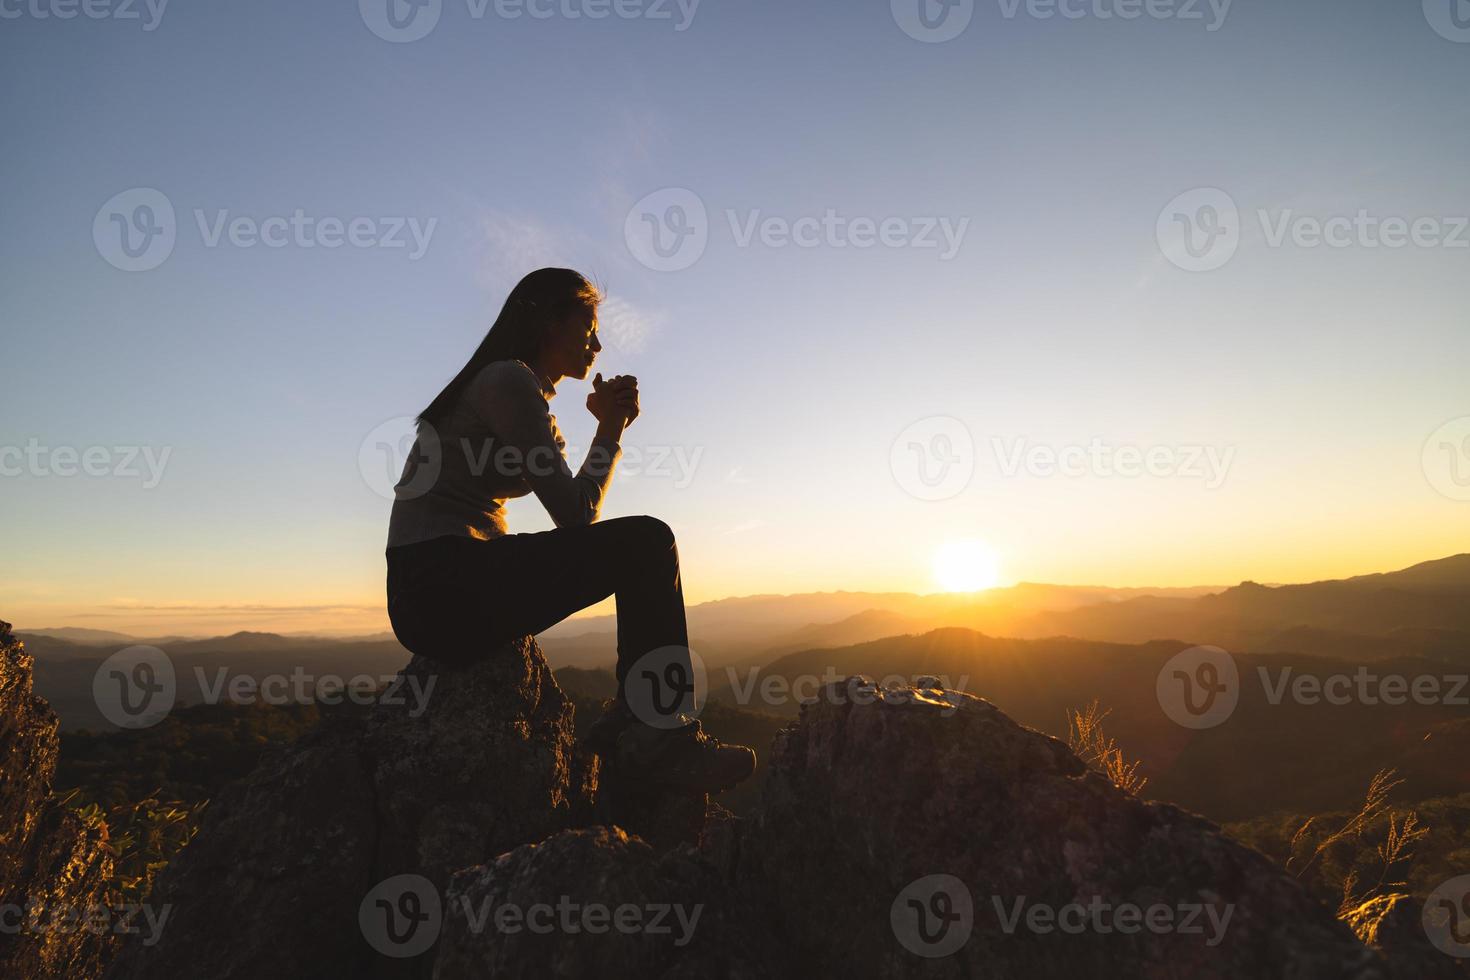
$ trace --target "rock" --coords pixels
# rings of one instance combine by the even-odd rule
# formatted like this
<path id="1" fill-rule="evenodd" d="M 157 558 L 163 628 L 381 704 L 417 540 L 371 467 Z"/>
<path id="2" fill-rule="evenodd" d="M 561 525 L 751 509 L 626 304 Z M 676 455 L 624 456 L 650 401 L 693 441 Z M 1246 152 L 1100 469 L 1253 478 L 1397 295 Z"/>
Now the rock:
<path id="1" fill-rule="evenodd" d="M 756 872 L 804 967 L 837 976 L 944 976 L 1190 978 L 1289 977 L 1380 978 L 1389 975 L 1383 963 L 1296 881 L 1260 854 L 1228 839 L 1210 822 L 1167 805 L 1144 803 L 1088 769 L 1062 742 L 1018 725 L 987 701 L 953 691 L 898 689 L 856 699 L 834 684 L 777 738 L 765 791 Z M 1073 934 L 1029 916 L 1074 906 L 1116 909 L 1125 905 L 1160 909 L 1179 925 L 1191 913 L 1202 934 L 1175 928 L 1104 933 L 1088 926 Z M 1089 921 L 1121 924 L 1112 911 L 1098 910 Z M 1007 932 L 1019 903 L 1024 916 Z"/>
<path id="2" fill-rule="evenodd" d="M 32 659 L 12 633 L 10 624 L 0 622 L 0 909 L 5 910 L 8 927 L 24 909 L 26 926 L 0 932 L 0 976 L 22 978 L 61 978 L 87 980 L 100 975 L 116 942 L 110 926 L 112 902 L 108 890 L 113 874 L 113 857 L 107 846 L 105 827 L 87 825 L 51 798 L 59 742 L 57 716 L 33 691 Z M 80 922 L 80 916 L 102 916 L 89 921 L 109 923 L 108 928 L 95 930 L 62 924 Z"/>
<path id="3" fill-rule="evenodd" d="M 492 864 L 459 873 L 450 886 L 434 976 L 440 980 L 477 977 L 535 980 L 554 977 L 723 978 L 769 978 L 785 972 L 757 909 L 741 902 L 718 866 L 689 846 L 661 853 L 616 827 L 566 831 L 538 845 L 526 845 L 503 855 Z"/>
<path id="4" fill-rule="evenodd" d="M 651 787 L 634 776 L 607 769 L 599 774 L 592 823 L 620 827 L 661 850 L 684 843 L 698 843 L 703 832 L 710 804 L 708 795 L 700 793 L 682 793 L 664 788 Z"/>
<path id="5" fill-rule="evenodd" d="M 879 688 L 861 678 L 832 685 L 776 738 L 760 818 L 742 821 L 696 797 L 649 802 L 631 780 L 603 780 L 595 761 L 573 746 L 572 708 L 529 638 L 461 671 L 416 659 L 401 673 L 395 694 L 364 713 L 332 716 L 312 735 L 273 755 L 211 805 L 200 834 L 161 876 L 152 900 L 174 911 L 157 945 L 126 944 L 108 976 L 121 980 L 166 976 L 537 977 L 805 977 L 1223 978 L 1273 976 L 1305 980 L 1406 980 L 1453 975 L 1415 930 L 1417 906 L 1394 898 L 1345 925 L 1267 858 L 1226 838 L 1215 825 L 1171 806 L 1140 801 L 1091 771 L 1063 743 L 1017 724 L 985 700 L 934 686 Z M 86 837 L 23 815 L 46 795 L 33 785 L 0 783 L 0 801 L 27 829 L 20 837 L 71 841 L 77 850 L 41 849 L 63 867 L 85 867 Z M 49 751 L 31 722 L 5 729 L 7 757 Z M 6 717 L 19 718 L 13 683 L 0 688 Z"/>
<path id="6" fill-rule="evenodd" d="M 449 890 L 434 977 L 805 977 L 1174 978 L 1290 977 L 1305 980 L 1410 980 L 1429 975 L 1385 947 L 1371 950 L 1279 866 L 1225 837 L 1215 825 L 1171 806 L 1142 802 L 1088 769 L 1062 742 L 1018 725 L 981 698 L 931 687 L 884 689 L 858 681 L 832 686 L 776 739 L 759 822 L 713 818 L 696 846 L 686 844 L 661 853 L 616 830 L 570 830 L 455 876 Z M 575 918 L 541 933 L 497 927 L 497 909 L 514 918 L 537 904 L 554 906 L 564 895 L 568 903 L 685 905 L 703 904 L 685 942 L 643 930 L 590 936 Z M 1412 944 L 1405 912 L 1403 942 L 1423 952 L 1424 940 Z"/>
<path id="7" fill-rule="evenodd" d="M 108 976 L 117 980 L 171 976 L 235 978 L 299 975 L 303 969 L 346 976 L 423 976 L 430 968 L 427 956 L 382 955 L 371 946 L 372 916 L 390 915 L 367 898 L 378 883 L 409 873 L 441 894 L 453 872 L 565 828 L 595 775 L 579 769 L 572 755 L 573 708 L 556 684 L 536 642 L 524 637 L 465 669 L 454 670 L 416 657 L 365 716 L 329 719 L 317 732 L 265 759 L 250 777 L 230 787 L 208 807 L 201 831 L 161 875 L 153 901 L 172 904 L 173 916 L 157 945 L 127 944 Z"/>

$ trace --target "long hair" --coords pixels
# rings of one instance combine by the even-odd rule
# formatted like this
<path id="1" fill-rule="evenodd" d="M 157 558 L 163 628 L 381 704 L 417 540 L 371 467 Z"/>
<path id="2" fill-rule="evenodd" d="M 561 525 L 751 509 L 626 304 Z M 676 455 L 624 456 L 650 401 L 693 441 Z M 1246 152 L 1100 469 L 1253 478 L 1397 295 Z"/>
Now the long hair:
<path id="1" fill-rule="evenodd" d="M 466 364 L 418 416 L 418 422 L 438 426 L 453 407 L 463 390 L 485 365 L 497 360 L 517 359 L 530 364 L 539 354 L 547 325 L 581 313 L 594 313 L 602 297 L 601 291 L 577 271 L 560 268 L 543 268 L 530 273 L 521 279 L 512 290 L 494 323 Z"/>

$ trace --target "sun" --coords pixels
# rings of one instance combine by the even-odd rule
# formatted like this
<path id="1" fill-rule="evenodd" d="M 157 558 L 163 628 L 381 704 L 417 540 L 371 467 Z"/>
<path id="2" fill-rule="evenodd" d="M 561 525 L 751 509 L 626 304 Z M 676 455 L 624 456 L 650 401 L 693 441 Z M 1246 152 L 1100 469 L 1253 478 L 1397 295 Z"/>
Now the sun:
<path id="1" fill-rule="evenodd" d="M 933 564 L 934 579 L 945 592 L 972 592 L 992 588 L 1000 584 L 1000 565 L 998 553 L 984 542 L 977 540 L 954 540 L 943 543 L 935 552 Z"/>

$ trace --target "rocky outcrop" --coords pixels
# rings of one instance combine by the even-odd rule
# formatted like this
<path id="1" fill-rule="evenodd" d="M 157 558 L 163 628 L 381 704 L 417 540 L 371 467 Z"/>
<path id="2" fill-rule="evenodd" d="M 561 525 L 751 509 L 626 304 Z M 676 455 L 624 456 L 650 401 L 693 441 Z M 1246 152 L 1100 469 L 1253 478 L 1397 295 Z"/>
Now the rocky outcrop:
<path id="1" fill-rule="evenodd" d="M 1450 960 L 1404 932 L 1401 949 L 1374 951 L 1267 858 L 1224 837 L 1215 825 L 1173 807 L 1139 801 L 1086 768 L 1063 743 L 1014 723 L 990 703 L 964 693 L 844 684 L 831 686 L 777 739 L 759 821 L 728 821 L 706 834 L 702 843 L 659 855 L 613 831 L 569 831 L 455 876 L 449 890 L 435 977 L 723 976 L 1204 978 L 1274 977 L 1382 980 L 1456 975 Z M 628 913 L 628 927 L 594 935 L 582 909 L 648 908 L 667 905 L 671 933 L 639 928 L 650 916 Z M 543 908 L 541 931 L 528 928 L 535 907 Z M 603 955 L 618 968 L 593 970 Z"/>
<path id="2" fill-rule="evenodd" d="M 344 977 L 426 975 L 430 957 L 390 947 L 386 955 L 374 947 L 377 907 L 370 893 L 386 880 L 412 874 L 438 892 L 447 886 L 451 873 L 562 829 L 573 821 L 589 776 L 573 754 L 573 708 L 556 684 L 535 641 L 527 638 L 497 650 L 474 666 L 456 671 L 416 657 L 366 715 L 331 719 L 314 734 L 265 760 L 252 775 L 211 803 L 199 835 L 163 873 L 153 901 L 172 905 L 172 917 L 160 941 L 150 947 L 129 943 L 109 974 L 112 979 L 175 976 L 253 978 L 328 972 Z"/>
<path id="3" fill-rule="evenodd" d="M 781 976 L 786 969 L 779 943 L 773 942 L 758 908 L 742 901 L 729 886 L 717 863 L 690 847 L 661 852 L 617 828 L 598 827 L 561 833 L 538 845 L 526 845 L 501 856 L 493 865 L 469 869 L 455 876 L 447 893 L 435 972 L 437 978 L 645 977 L 650 978 L 760 978 Z"/>
<path id="4" fill-rule="evenodd" d="M 984 699 L 933 687 L 877 690 L 859 678 L 828 686 L 776 740 L 759 819 L 739 820 L 695 797 L 650 804 L 634 780 L 599 785 L 597 769 L 573 748 L 572 708 L 529 638 L 460 671 L 413 660 L 385 699 L 364 714 L 335 717 L 311 736 L 272 757 L 210 805 L 202 831 L 161 877 L 152 900 L 173 909 L 167 929 L 154 945 L 128 944 L 108 976 L 122 980 L 161 976 L 535 977 L 849 977 L 1184 978 L 1287 977 L 1305 980 L 1405 980 L 1457 975 L 1451 962 L 1413 931 L 1411 906 L 1383 908 L 1369 946 L 1267 858 L 1228 839 L 1211 823 L 1173 807 L 1139 801 L 1090 770 L 1059 741 L 1018 725 Z"/>
<path id="5" fill-rule="evenodd" d="M 856 704 L 831 691 L 776 743 L 765 800 L 756 870 L 790 935 L 798 938 L 799 960 L 836 974 L 906 977 L 934 974 L 931 954 L 944 953 L 948 974 L 974 976 L 1173 978 L 1293 977 L 1380 978 L 1392 971 L 1300 885 L 1260 854 L 1226 838 L 1213 823 L 1173 807 L 1140 801 L 1086 768 L 1062 742 L 1018 725 L 987 701 L 959 693 L 898 689 Z"/>
<path id="6" fill-rule="evenodd" d="M 32 660 L 6 623 L 0 622 L 0 928 L 0 977 L 88 979 L 99 976 L 114 945 L 114 915 L 107 889 L 113 874 L 113 860 L 103 826 L 89 826 L 51 797 L 58 750 L 58 720 L 45 701 L 33 693 Z"/>

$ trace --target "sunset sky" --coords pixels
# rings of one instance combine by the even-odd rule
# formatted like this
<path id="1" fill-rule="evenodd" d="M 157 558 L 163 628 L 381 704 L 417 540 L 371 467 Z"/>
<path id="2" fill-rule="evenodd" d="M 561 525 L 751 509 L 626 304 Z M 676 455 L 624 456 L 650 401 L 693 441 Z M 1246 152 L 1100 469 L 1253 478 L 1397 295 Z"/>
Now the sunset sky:
<path id="1" fill-rule="evenodd" d="M 1081 17 L 1033 17 L 1025 3 L 975 3 L 970 24 L 949 41 L 921 41 L 895 3 L 659 3 L 671 18 L 506 17 L 464 0 L 441 0 L 438 23 L 420 40 L 390 42 L 372 31 L 375 3 L 167 5 L 158 22 L 20 17 L 0 23 L 0 97 L 6 137 L 0 364 L 0 617 L 23 627 L 82 626 L 148 633 L 381 629 L 387 512 L 373 441 L 422 408 L 471 353 L 519 275 L 546 264 L 575 266 L 607 287 L 600 372 L 637 374 L 644 405 L 602 516 L 653 513 L 678 533 L 689 602 L 742 594 L 834 589 L 936 591 L 935 554 L 951 541 L 985 542 L 1003 580 L 1150 586 L 1299 581 L 1385 570 L 1470 549 L 1470 104 L 1470 44 L 1410 2 L 1243 0 L 1203 19 L 1098 17 L 1114 3 L 1071 4 Z M 175 212 L 172 253 L 139 272 L 107 240 L 114 212 L 132 221 L 142 188 L 157 190 Z M 1179 207 L 1202 222 L 1221 191 L 1239 210 L 1218 269 L 1186 271 L 1168 237 Z M 638 235 L 692 199 L 706 212 L 666 270 Z M 552 407 L 574 451 L 592 437 L 585 383 L 565 380 Z M 391 243 L 328 248 L 324 219 Z M 923 484 L 916 452 L 949 458 L 952 486 Z M 513 531 L 552 526 L 532 498 L 511 505 Z M 1153 455 L 1154 474 L 1116 474 L 1122 447 Z M 1385 221 L 1421 222 L 1419 239 L 1393 248 Z M 1314 242 L 1310 222 L 1332 222 L 1346 236 L 1338 246 Z M 1048 453 L 1082 461 L 1080 472 L 1047 472 Z M 93 476 L 64 470 L 97 446 Z M 250 243 L 272 217 L 281 246 Z"/>

